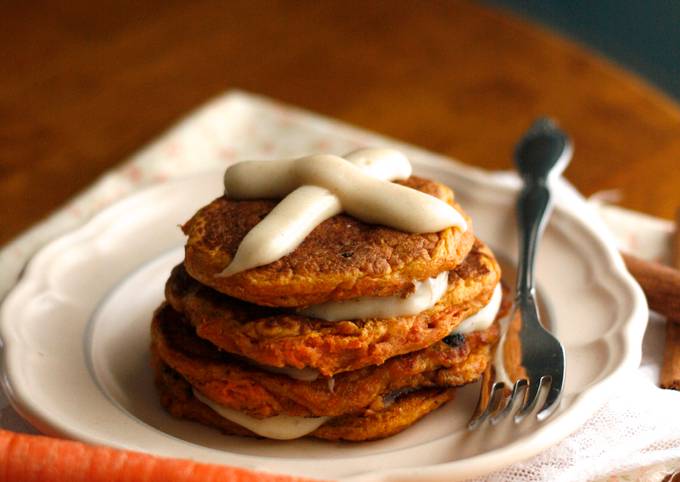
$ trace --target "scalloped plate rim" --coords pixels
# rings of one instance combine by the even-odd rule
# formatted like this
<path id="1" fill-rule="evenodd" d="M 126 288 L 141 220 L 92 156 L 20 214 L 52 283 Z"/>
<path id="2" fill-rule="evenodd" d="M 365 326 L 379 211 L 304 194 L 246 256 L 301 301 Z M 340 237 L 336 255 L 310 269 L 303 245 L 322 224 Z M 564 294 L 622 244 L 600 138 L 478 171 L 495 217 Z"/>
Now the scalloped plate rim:
<path id="1" fill-rule="evenodd" d="M 453 470 L 468 477 L 492 471 L 535 454 L 560 440 L 581 426 L 605 401 L 607 388 L 625 372 L 634 368 L 640 363 L 641 351 L 640 340 L 647 322 L 647 310 L 642 292 L 627 271 L 611 240 L 601 228 L 579 218 L 558 202 L 554 214 L 565 216 L 585 230 L 588 235 L 597 242 L 607 255 L 606 262 L 610 278 L 618 281 L 618 291 L 627 290 L 629 305 L 626 319 L 619 323 L 624 345 L 622 360 L 609 375 L 575 397 L 569 412 L 549 421 L 534 432 L 501 448 L 463 459 L 424 467 L 379 470 L 346 477 L 342 480 L 377 480 L 411 480 L 415 477 L 426 477 L 444 480 Z M 19 365 L 22 357 L 18 335 L 7 311 L 13 300 L 25 296 L 42 294 L 47 287 L 43 278 L 36 284 L 40 268 L 58 254 L 60 249 L 84 237 L 109 219 L 115 219 L 117 213 L 127 206 L 136 204 L 164 189 L 208 175 L 215 171 L 208 171 L 147 187 L 107 207 L 80 227 L 48 243 L 29 262 L 21 279 L 3 301 L 0 311 L 0 338 L 4 346 L 2 357 L 2 385 L 16 410 L 42 431 L 94 443 L 101 443 L 121 448 L 130 448 L 129 444 L 104 439 L 81 428 L 66 426 L 50 418 L 48 409 L 33 406 L 27 393 L 22 392 L 21 382 L 8 371 L 8 366 Z M 434 156 L 429 159 L 414 161 L 416 169 L 419 163 L 448 171 L 452 174 L 487 189 L 506 195 L 515 193 L 517 188 L 499 181 L 479 169 L 471 168 L 451 172 L 452 166 Z M 250 455 L 235 454 L 236 459 L 258 458 Z M 521 445 L 524 453 L 521 457 L 516 456 L 517 445 Z M 357 458 L 353 457 L 333 459 L 333 462 Z M 238 464 L 257 469 L 257 464 Z M 483 471 L 473 468 L 481 465 L 485 467 Z"/>

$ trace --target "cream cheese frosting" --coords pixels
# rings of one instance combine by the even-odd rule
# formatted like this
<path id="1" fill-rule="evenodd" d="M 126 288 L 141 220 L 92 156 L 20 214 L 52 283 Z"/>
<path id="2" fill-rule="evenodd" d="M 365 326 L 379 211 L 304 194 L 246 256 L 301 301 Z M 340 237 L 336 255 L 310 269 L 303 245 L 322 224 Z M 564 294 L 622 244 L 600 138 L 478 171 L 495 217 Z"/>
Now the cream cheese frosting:
<path id="1" fill-rule="evenodd" d="M 403 231 L 417 233 L 437 232 L 449 227 L 465 230 L 467 226 L 464 218 L 455 208 L 435 197 L 389 181 L 409 178 L 412 169 L 409 160 L 398 151 L 391 149 L 361 149 L 342 157 L 331 155 L 315 155 L 295 159 L 275 161 L 244 161 L 226 169 L 224 180 L 225 192 L 228 197 L 239 200 L 258 199 L 282 199 L 273 210 L 248 233 L 241 242 L 232 261 L 218 276 L 229 276 L 245 270 L 271 263 L 294 251 L 311 231 L 323 221 L 343 211 L 364 222 L 388 226 Z"/>
<path id="2" fill-rule="evenodd" d="M 448 286 L 448 270 L 441 273 L 436 277 L 414 282 L 415 290 L 406 297 L 395 296 L 381 297 L 361 297 L 339 302 L 329 302 L 310 306 L 298 312 L 304 315 L 330 321 L 361 319 L 389 318 L 402 316 L 415 315 L 431 308 L 440 300 L 447 290 Z"/>
<path id="3" fill-rule="evenodd" d="M 204 396 L 194 389 L 193 393 L 196 398 L 208 406 L 221 416 L 243 427 L 260 436 L 272 439 L 281 440 L 289 440 L 302 437 L 314 431 L 331 417 L 307 417 L 279 415 L 262 419 L 255 418 L 233 409 L 226 407 L 211 400 Z"/>
<path id="4" fill-rule="evenodd" d="M 479 311 L 475 314 L 467 318 L 457 326 L 453 333 L 460 334 L 465 334 L 477 331 L 487 330 L 495 320 L 500 309 L 502 298 L 502 288 L 500 283 L 498 283 L 495 288 L 490 301 Z"/>

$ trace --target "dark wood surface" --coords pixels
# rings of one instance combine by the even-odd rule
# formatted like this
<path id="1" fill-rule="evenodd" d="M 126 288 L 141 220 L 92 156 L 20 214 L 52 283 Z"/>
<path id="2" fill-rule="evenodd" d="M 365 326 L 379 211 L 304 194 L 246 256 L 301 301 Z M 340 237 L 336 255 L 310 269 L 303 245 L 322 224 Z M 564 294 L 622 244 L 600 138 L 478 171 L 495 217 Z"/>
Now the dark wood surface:
<path id="1" fill-rule="evenodd" d="M 554 115 L 575 138 L 576 154 L 566 176 L 586 194 L 605 189 L 621 189 L 622 205 L 669 218 L 680 203 L 680 107 L 662 94 L 590 52 L 543 29 L 502 12 L 465 2 L 354 2 L 341 0 L 313 2 L 218 1 L 4 2 L 0 35 L 0 227 L 0 245 L 30 226 L 164 130 L 192 108 L 227 89 L 237 87 L 287 102 L 488 168 L 508 168 L 513 144 L 532 119 L 541 114 Z"/>

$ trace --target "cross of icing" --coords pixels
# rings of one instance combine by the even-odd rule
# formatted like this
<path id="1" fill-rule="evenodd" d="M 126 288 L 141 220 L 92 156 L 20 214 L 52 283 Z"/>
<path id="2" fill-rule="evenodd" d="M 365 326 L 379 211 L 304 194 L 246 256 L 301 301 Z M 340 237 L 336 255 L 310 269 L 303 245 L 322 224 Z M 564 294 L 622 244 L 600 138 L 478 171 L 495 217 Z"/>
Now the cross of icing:
<path id="1" fill-rule="evenodd" d="M 248 161 L 235 164 L 227 169 L 224 180 L 226 193 L 232 199 L 283 199 L 268 215 L 248 232 L 242 241 L 232 261 L 218 276 L 227 276 L 275 261 L 295 250 L 315 227 L 325 220 L 344 211 L 356 218 L 368 223 L 385 225 L 402 231 L 422 233 L 439 231 L 448 227 L 467 228 L 465 220 L 459 212 L 443 201 L 414 189 L 390 182 L 411 176 L 411 165 L 404 155 L 393 149 L 361 149 L 342 157 L 331 155 L 317 155 L 283 161 Z"/>

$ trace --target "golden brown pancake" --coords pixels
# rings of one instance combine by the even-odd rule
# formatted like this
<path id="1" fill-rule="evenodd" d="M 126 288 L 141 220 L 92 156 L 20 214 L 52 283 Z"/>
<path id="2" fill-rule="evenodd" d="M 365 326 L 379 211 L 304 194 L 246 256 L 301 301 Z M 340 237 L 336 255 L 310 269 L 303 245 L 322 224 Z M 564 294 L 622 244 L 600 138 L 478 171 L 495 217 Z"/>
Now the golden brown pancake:
<path id="1" fill-rule="evenodd" d="M 382 407 L 384 397 L 398 391 L 428 388 L 457 386 L 477 381 L 489 363 L 492 345 L 498 340 L 498 327 L 495 323 L 489 329 L 456 337 L 455 343 L 438 342 L 428 348 L 389 359 L 383 364 L 343 373 L 332 378 L 320 377 L 312 381 L 295 380 L 286 375 L 270 372 L 241 358 L 222 352 L 208 342 L 196 336 L 192 326 L 184 320 L 181 315 L 166 304 L 157 309 L 152 325 L 152 352 L 205 396 L 217 403 L 257 418 L 279 415 L 308 416 L 337 416 L 364 412 L 369 408 Z"/>
<path id="2" fill-rule="evenodd" d="M 488 303 L 500 278 L 500 269 L 490 250 L 481 241 L 476 241 L 475 246 L 461 265 L 449 274 L 449 290 L 434 307 L 419 314 L 385 319 L 351 320 L 330 322 L 297 314 L 293 311 L 262 307 L 226 296 L 202 285 L 188 275 L 180 265 L 173 270 L 166 286 L 166 298 L 176 311 L 182 312 L 195 327 L 198 334 L 224 350 L 247 357 L 260 363 L 277 367 L 314 368 L 326 376 L 381 363 L 394 356 L 421 349 L 444 338 L 464 319 L 475 313 Z"/>
<path id="3" fill-rule="evenodd" d="M 391 404 L 379 410 L 368 410 L 361 414 L 347 415 L 333 418 L 307 436 L 329 440 L 365 441 L 383 438 L 393 435 L 405 429 L 427 414 L 453 398 L 456 389 L 450 388 L 432 388 L 420 390 L 400 396 Z M 187 419 L 220 429 L 224 434 L 260 437 L 245 428 L 226 419 L 194 397 L 191 385 L 180 375 L 156 357 L 153 361 L 155 372 L 156 384 L 159 390 L 161 403 L 173 416 Z"/>
<path id="4" fill-rule="evenodd" d="M 277 205 L 275 201 L 237 201 L 220 197 L 198 211 L 182 228 L 188 236 L 185 252 L 185 266 L 191 276 L 202 283 L 230 296 L 264 306 L 295 307 L 367 296 L 405 295 L 413 289 L 413 281 L 430 278 L 441 272 L 454 269 L 466 257 L 474 242 L 471 221 L 454 201 L 452 191 L 442 184 L 415 177 L 399 183 L 432 195 L 450 204 L 463 214 L 468 224 L 466 232 L 451 228 L 435 233 L 415 234 L 363 223 L 349 216 L 341 214 L 328 219 L 315 228 L 295 251 L 275 262 L 226 277 L 217 276 L 230 262 L 245 235 Z"/>

